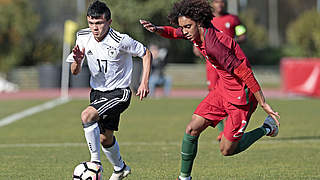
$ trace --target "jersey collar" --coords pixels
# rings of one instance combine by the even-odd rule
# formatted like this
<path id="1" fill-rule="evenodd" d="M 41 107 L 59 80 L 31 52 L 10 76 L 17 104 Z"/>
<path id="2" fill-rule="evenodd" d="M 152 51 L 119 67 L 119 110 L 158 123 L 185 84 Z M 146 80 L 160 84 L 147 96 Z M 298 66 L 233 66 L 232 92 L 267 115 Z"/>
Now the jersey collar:
<path id="1" fill-rule="evenodd" d="M 208 30 L 207 28 L 204 28 L 203 35 L 204 36 L 204 40 L 201 44 L 201 47 L 200 45 L 195 42 L 197 41 L 193 41 L 194 45 L 195 46 L 200 48 L 201 49 L 205 48 L 205 41 Z"/>
<path id="2" fill-rule="evenodd" d="M 106 34 L 106 35 L 103 40 L 98 43 L 100 43 L 107 44 L 107 40 L 109 35 L 110 35 L 110 32 L 112 28 L 110 26 L 109 29 L 107 33 Z"/>

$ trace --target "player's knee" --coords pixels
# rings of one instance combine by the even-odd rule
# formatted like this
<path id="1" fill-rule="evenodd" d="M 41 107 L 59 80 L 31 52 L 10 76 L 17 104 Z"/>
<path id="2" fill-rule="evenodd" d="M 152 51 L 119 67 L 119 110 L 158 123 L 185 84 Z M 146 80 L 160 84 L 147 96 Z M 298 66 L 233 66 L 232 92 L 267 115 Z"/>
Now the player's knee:
<path id="1" fill-rule="evenodd" d="M 185 132 L 186 134 L 193 135 L 191 133 L 193 132 L 192 127 L 189 125 L 187 125 Z"/>
<path id="2" fill-rule="evenodd" d="M 94 113 L 86 109 L 87 110 L 84 110 L 81 114 L 81 119 L 83 124 L 85 124 L 91 122 L 95 120 L 94 117 Z"/>
<path id="3" fill-rule="evenodd" d="M 190 135 L 193 136 L 199 136 L 200 134 L 200 132 L 195 129 L 193 129 L 191 125 L 187 125 L 185 133 Z"/>
<path id="4" fill-rule="evenodd" d="M 186 128 L 186 132 L 185 130 L 186 134 L 188 134 L 192 136 L 197 136 L 197 130 L 193 129 L 191 124 L 188 124 Z"/>
<path id="5" fill-rule="evenodd" d="M 197 118 L 199 118 L 195 115 L 192 116 L 192 121 L 188 124 L 186 128 L 186 131 L 185 132 L 190 135 L 195 136 L 199 136 L 201 132 L 201 130 L 193 127 L 192 123 L 191 122 L 193 122 L 197 121 Z"/>
<path id="6" fill-rule="evenodd" d="M 220 151 L 223 156 L 229 156 L 233 155 L 233 150 L 230 148 L 224 147 L 220 147 Z"/>
<path id="7" fill-rule="evenodd" d="M 89 114 L 85 109 L 81 114 L 81 119 L 83 124 L 84 122 L 84 124 L 90 122 L 88 120 Z"/>

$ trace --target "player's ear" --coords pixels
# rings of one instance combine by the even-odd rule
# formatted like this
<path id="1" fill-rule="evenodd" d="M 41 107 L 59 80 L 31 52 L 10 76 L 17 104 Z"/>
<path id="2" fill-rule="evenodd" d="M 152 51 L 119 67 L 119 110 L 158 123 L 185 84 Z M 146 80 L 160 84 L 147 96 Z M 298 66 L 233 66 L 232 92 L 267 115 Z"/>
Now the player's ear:
<path id="1" fill-rule="evenodd" d="M 198 30 L 200 31 L 201 27 L 202 27 L 200 23 L 199 24 L 198 21 L 196 25 Z"/>
<path id="2" fill-rule="evenodd" d="M 106 22 L 110 25 L 111 24 L 112 20 L 111 18 Z"/>

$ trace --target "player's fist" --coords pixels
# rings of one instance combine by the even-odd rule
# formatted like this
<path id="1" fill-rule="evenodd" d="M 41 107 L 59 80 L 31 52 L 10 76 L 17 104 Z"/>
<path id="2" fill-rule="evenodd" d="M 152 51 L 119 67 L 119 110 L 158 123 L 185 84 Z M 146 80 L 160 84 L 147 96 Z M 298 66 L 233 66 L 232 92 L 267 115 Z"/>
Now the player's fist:
<path id="1" fill-rule="evenodd" d="M 155 25 L 148 21 L 144 20 L 140 20 L 140 24 L 142 24 L 145 29 L 151 32 L 156 32 L 157 31 L 157 27 Z"/>
<path id="2" fill-rule="evenodd" d="M 76 62 L 76 63 L 81 64 L 82 60 L 84 57 L 85 53 L 85 49 L 83 47 L 81 51 L 80 50 L 79 46 L 77 45 L 72 49 L 73 55 L 73 57 Z"/>

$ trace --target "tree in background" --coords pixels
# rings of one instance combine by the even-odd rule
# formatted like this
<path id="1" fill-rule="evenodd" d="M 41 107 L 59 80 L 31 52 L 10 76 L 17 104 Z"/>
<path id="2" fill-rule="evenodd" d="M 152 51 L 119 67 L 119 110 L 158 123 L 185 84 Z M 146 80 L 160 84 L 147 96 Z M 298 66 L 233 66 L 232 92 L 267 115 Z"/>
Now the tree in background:
<path id="1" fill-rule="evenodd" d="M 285 50 L 285 54 L 288 56 L 303 57 L 320 57 L 320 20 L 319 22 L 320 17 L 320 13 L 314 9 L 312 10 L 306 11 L 302 14 L 293 22 L 288 26 L 287 31 L 288 46 Z"/>
<path id="2" fill-rule="evenodd" d="M 0 20 L 0 72 L 7 72 L 13 67 L 19 65 L 24 65 L 31 66 L 46 62 L 57 64 L 61 63 L 61 57 L 63 24 L 66 19 L 77 19 L 77 0 L 71 0 L 66 3 L 62 0 L 34 0 L 30 1 L 26 0 L 0 0 L 0 11 L 1 15 Z M 318 19 L 319 15 L 315 10 L 305 13 L 298 20 L 291 24 L 287 31 L 287 39 L 289 46 L 286 47 L 284 52 L 281 48 L 272 48 L 268 46 L 267 31 L 265 25 L 260 24 L 262 14 L 260 9 L 251 10 L 250 8 L 241 12 L 240 17 L 243 22 L 247 27 L 248 31 L 248 38 L 247 42 L 241 45 L 246 54 L 253 65 L 273 65 L 277 64 L 283 55 L 296 56 L 319 56 L 320 42 L 319 23 Z M 157 37 L 146 31 L 139 24 L 139 19 L 146 19 L 158 24 L 169 24 L 167 17 L 168 12 L 176 0 L 151 1 L 147 0 L 103 0 L 107 3 L 111 10 L 113 20 L 112 27 L 122 32 L 127 33 L 134 38 L 146 44 L 157 43 L 159 46 L 169 48 L 168 61 L 171 63 L 192 63 L 196 62 L 196 58 L 190 50 L 193 47 L 191 43 L 182 40 L 172 41 Z M 87 27 L 86 17 L 85 14 L 81 19 L 82 28 Z M 296 0 L 290 1 L 293 7 L 297 6 Z"/>
<path id="3" fill-rule="evenodd" d="M 25 55 L 27 54 L 31 54 L 32 50 L 32 37 L 35 30 L 39 21 L 39 17 L 33 12 L 27 0 L 9 0 L 5 1 L 0 1 L 0 25 L 0 47 L 1 45 L 0 53 L 0 72 L 9 72 L 10 68 L 24 61 Z"/>
<path id="4" fill-rule="evenodd" d="M 192 43 L 186 42 L 181 39 L 181 42 L 172 41 L 157 37 L 151 35 L 153 34 L 145 31 L 139 23 L 139 19 L 146 19 L 157 24 L 169 24 L 169 21 L 167 20 L 167 16 L 172 5 L 176 0 L 163 0 L 159 1 L 141 0 L 120 0 L 114 1 L 108 0 L 104 0 L 107 4 L 111 10 L 112 16 L 113 21 L 111 26 L 117 30 L 121 32 L 130 34 L 133 38 L 137 39 L 145 44 L 157 43 L 161 47 L 165 47 L 169 49 L 168 56 L 169 62 L 182 63 L 190 63 L 194 62 L 195 58 L 191 50 L 192 48 Z"/>
<path id="5" fill-rule="evenodd" d="M 258 13 L 254 10 L 252 9 L 248 9 L 240 13 L 240 18 L 242 22 L 246 25 L 247 29 L 247 39 L 245 43 L 240 44 L 241 47 L 245 53 L 252 65 L 273 65 L 278 64 L 280 60 L 282 55 L 282 52 L 280 48 L 273 48 L 269 46 L 268 39 L 267 29 L 263 26 L 257 23 L 256 17 L 257 18 L 258 17 Z"/>

